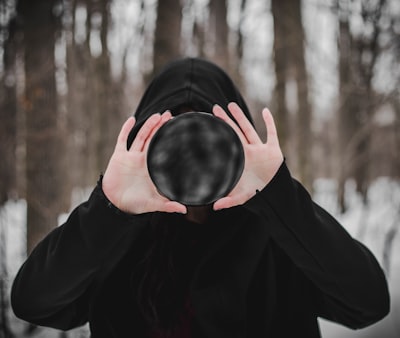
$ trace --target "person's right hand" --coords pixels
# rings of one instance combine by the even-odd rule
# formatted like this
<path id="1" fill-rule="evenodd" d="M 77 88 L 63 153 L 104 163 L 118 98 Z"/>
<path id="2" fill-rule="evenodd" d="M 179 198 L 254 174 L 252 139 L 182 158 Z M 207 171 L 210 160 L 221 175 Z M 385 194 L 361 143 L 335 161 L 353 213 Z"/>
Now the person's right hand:
<path id="1" fill-rule="evenodd" d="M 179 203 L 169 200 L 158 193 L 148 173 L 146 158 L 147 150 L 151 139 L 155 132 L 166 122 L 172 117 L 170 111 L 163 114 L 154 114 L 146 121 L 139 131 L 128 151 L 127 146 L 127 139 L 130 132 L 135 123 L 135 118 L 131 117 L 125 122 L 120 132 L 116 146 L 108 165 L 102 181 L 102 187 L 103 191 L 109 200 L 119 209 L 125 212 L 133 214 L 138 214 L 156 211 L 186 213 L 186 206 Z"/>

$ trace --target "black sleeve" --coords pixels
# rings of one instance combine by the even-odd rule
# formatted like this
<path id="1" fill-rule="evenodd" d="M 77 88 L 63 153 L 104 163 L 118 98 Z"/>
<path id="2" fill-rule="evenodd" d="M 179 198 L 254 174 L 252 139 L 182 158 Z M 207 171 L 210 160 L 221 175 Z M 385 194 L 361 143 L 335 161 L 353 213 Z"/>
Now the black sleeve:
<path id="1" fill-rule="evenodd" d="M 318 296 L 318 315 L 327 319 L 335 321 L 352 328 L 360 328 L 371 324 L 383 318 L 389 312 L 390 302 L 386 279 L 382 270 L 372 253 L 363 245 L 352 238 L 340 224 L 327 212 L 311 200 L 310 196 L 300 183 L 293 179 L 284 162 L 271 182 L 243 206 L 265 219 L 272 237 L 281 248 L 314 285 Z"/>
<path id="2" fill-rule="evenodd" d="M 19 318 L 39 325 L 52 327 L 65 330 L 82 325 L 87 321 L 90 296 L 97 282 L 103 279 L 105 273 L 109 272 L 127 250 L 135 238 L 146 224 L 147 214 L 134 216 L 123 213 L 114 207 L 106 198 L 99 183 L 92 193 L 88 201 L 78 206 L 71 214 L 65 224 L 58 227 L 46 236 L 34 249 L 20 269 L 13 283 L 11 294 L 11 301 L 14 312 Z"/>

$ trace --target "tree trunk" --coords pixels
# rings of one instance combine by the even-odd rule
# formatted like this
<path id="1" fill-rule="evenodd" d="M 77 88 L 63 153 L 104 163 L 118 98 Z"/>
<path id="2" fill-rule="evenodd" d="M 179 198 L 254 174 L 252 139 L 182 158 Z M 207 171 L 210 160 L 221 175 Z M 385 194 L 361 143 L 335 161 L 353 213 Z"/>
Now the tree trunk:
<path id="1" fill-rule="evenodd" d="M 292 10 L 290 32 L 292 39 L 290 45 L 292 50 L 291 54 L 294 76 L 297 86 L 297 100 L 298 104 L 296 129 L 297 143 L 296 141 L 297 149 L 296 148 L 297 155 L 298 177 L 307 189 L 312 192 L 312 154 L 313 150 L 312 115 L 308 94 L 308 76 L 305 59 L 305 49 L 304 47 L 305 35 L 302 23 L 301 4 L 301 0 L 290 0 Z"/>
<path id="2" fill-rule="evenodd" d="M 357 92 L 354 84 L 355 80 L 354 57 L 354 42 L 351 35 L 348 17 L 348 12 L 346 11 L 339 16 L 339 39 L 338 43 L 339 53 L 339 109 L 337 115 L 338 124 L 337 141 L 337 145 L 338 151 L 337 156 L 338 188 L 338 202 L 342 212 L 346 211 L 345 190 L 345 186 L 346 180 L 354 175 L 354 157 L 355 153 L 352 140 L 359 129 L 358 122 L 359 106 L 360 98 Z"/>
<path id="3" fill-rule="evenodd" d="M 280 139 L 281 146 L 285 155 L 293 156 L 294 162 L 292 167 L 295 174 L 310 191 L 312 188 L 312 176 L 311 172 L 312 146 L 311 110 L 308 95 L 308 75 L 305 60 L 305 50 L 304 45 L 305 35 L 302 23 L 301 8 L 301 0 L 291 0 L 285 1 L 271 0 L 271 8 L 274 20 L 274 58 L 276 81 L 274 92 L 274 100 L 277 129 Z M 296 122 L 292 129 L 289 113 L 286 86 L 293 81 L 296 85 L 296 97 L 291 98 L 296 101 L 297 105 L 294 112 L 296 118 Z M 294 148 L 295 153 L 291 152 L 290 144 L 294 141 L 296 145 Z"/>
<path id="4" fill-rule="evenodd" d="M 112 153 L 121 123 L 119 116 L 119 104 L 114 99 L 115 93 L 113 85 L 113 80 L 111 74 L 111 67 L 107 39 L 109 24 L 109 10 L 110 0 L 103 0 L 97 3 L 97 12 L 101 17 L 101 23 L 100 27 L 96 27 L 99 31 L 101 47 L 101 53 L 98 57 L 94 57 L 93 60 L 95 67 L 94 79 L 95 79 L 94 87 L 96 95 L 96 100 L 95 104 L 97 107 L 98 117 L 95 122 L 97 135 L 96 140 L 97 147 L 96 151 L 97 155 L 97 176 L 100 172 L 104 172 L 109 159 Z"/>
<path id="5" fill-rule="evenodd" d="M 359 38 L 357 51 L 357 59 L 361 82 L 361 88 L 362 98 L 360 102 L 359 126 L 370 125 L 372 130 L 374 115 L 376 108 L 375 97 L 376 97 L 372 82 L 375 72 L 377 61 L 381 53 L 380 41 L 382 28 L 381 21 L 386 5 L 387 0 L 380 0 L 372 6 L 366 3 L 362 3 L 362 12 L 364 16 L 365 25 L 372 25 L 372 33 Z M 367 202 L 367 193 L 371 178 L 370 176 L 371 162 L 371 132 L 366 132 L 358 145 L 356 154 L 360 154 L 360 160 L 355 169 L 355 177 L 357 185 L 357 189 L 361 194 L 365 202 Z"/>
<path id="6" fill-rule="evenodd" d="M 155 33 L 153 55 L 153 76 L 158 73 L 165 64 L 181 56 L 181 51 L 180 47 L 181 37 L 182 8 L 180 0 L 159 0 L 157 8 L 157 16 Z"/>
<path id="7" fill-rule="evenodd" d="M 85 0 L 87 14 L 86 25 L 86 38 L 81 47 L 86 67 L 84 73 L 86 77 L 85 82 L 86 91 L 85 91 L 83 99 L 83 109 L 82 113 L 85 120 L 85 143 L 84 152 L 86 156 L 86 182 L 94 182 L 99 173 L 99 148 L 97 144 L 101 135 L 99 128 L 100 115 L 97 90 L 97 69 L 96 59 L 92 54 L 90 43 L 94 30 L 92 26 L 93 18 L 96 12 L 96 2 L 92 0 Z"/>
<path id="8" fill-rule="evenodd" d="M 210 0 L 209 7 L 210 5 L 210 35 L 212 42 L 212 46 L 213 53 L 211 54 L 211 58 L 214 62 L 225 70 L 229 71 L 230 67 L 228 36 L 227 9 L 227 4 L 226 0 Z"/>
<path id="9" fill-rule="evenodd" d="M 27 219 L 28 223 L 27 236 L 27 249 L 29 253 L 34 247 L 57 223 L 57 217 L 61 211 L 59 191 L 60 183 L 58 158 L 60 151 L 60 143 L 58 129 L 57 96 L 56 91 L 54 49 L 55 43 L 56 19 L 53 14 L 54 0 L 45 0 L 38 2 L 33 2 L 29 0 L 20 0 L 17 10 L 23 21 L 25 55 L 24 59 L 25 67 L 25 91 L 24 108 L 26 116 L 26 159 L 27 193 Z"/>
<path id="10" fill-rule="evenodd" d="M 16 20 L 12 19 L 8 25 L 8 35 L 4 43 L 4 52 L 3 56 L 4 70 L 1 84 L 3 89 L 0 95 L 0 153 L 2 157 L 0 164 L 0 206 L 10 198 L 16 198 L 17 194 L 16 171 L 17 173 L 16 156 L 17 109 L 16 78 L 16 33 L 17 27 Z"/>
<path id="11" fill-rule="evenodd" d="M 351 177 L 355 179 L 357 190 L 362 196 L 366 203 L 370 178 L 371 152 L 371 135 L 374 123 L 373 119 L 375 111 L 375 94 L 372 83 L 376 63 L 380 54 L 379 41 L 381 31 L 380 21 L 386 1 L 381 0 L 372 6 L 362 3 L 362 10 L 364 23 L 373 29 L 368 34 L 354 37 L 350 31 L 349 22 L 350 9 L 339 7 L 339 97 L 340 103 L 338 115 L 338 161 L 339 165 L 338 176 L 338 200 L 341 210 L 345 211 L 344 189 L 345 181 Z"/>
<path id="12" fill-rule="evenodd" d="M 275 85 L 273 95 L 273 108 L 276 125 L 281 147 L 284 153 L 287 154 L 289 141 L 289 117 L 288 108 L 286 102 L 286 81 L 288 77 L 287 73 L 289 66 L 288 54 L 286 42 L 289 30 L 288 20 L 285 13 L 287 13 L 287 1 L 271 0 L 271 9 L 273 17 L 274 33 L 273 54 L 274 52 Z"/>
<path id="13" fill-rule="evenodd" d="M 239 60 L 243 60 L 243 46 L 244 42 L 243 29 L 243 25 L 245 17 L 244 13 L 246 8 L 247 2 L 247 0 L 241 0 L 240 4 L 240 8 L 239 21 L 237 31 L 237 35 L 236 54 Z"/>

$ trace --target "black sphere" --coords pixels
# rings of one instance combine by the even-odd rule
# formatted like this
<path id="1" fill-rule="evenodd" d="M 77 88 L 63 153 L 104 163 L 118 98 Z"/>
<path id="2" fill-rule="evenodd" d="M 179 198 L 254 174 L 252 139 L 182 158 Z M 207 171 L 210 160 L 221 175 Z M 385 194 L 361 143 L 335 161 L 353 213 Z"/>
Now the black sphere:
<path id="1" fill-rule="evenodd" d="M 196 112 L 188 112 L 173 118 L 163 125 L 154 135 L 149 146 L 147 156 L 147 164 L 150 176 L 159 192 L 170 200 L 174 200 L 186 205 L 206 205 L 214 202 L 220 198 L 225 196 L 234 188 L 242 173 L 244 166 L 244 152 L 240 139 L 229 125 L 220 119 L 208 113 Z"/>

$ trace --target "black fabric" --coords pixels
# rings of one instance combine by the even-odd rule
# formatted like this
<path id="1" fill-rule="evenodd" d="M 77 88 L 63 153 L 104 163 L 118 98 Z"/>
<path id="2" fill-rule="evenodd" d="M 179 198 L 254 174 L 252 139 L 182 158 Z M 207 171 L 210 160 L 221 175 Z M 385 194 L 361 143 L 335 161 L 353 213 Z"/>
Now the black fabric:
<path id="1" fill-rule="evenodd" d="M 334 219 L 312 201 L 301 185 L 291 178 L 284 163 L 271 183 L 244 205 L 218 212 L 214 215 L 200 263 L 196 267 L 190 293 L 195 315 L 193 337 L 221 338 L 226 337 L 320 337 L 316 317 L 320 316 L 353 328 L 361 328 L 382 319 L 389 311 L 389 296 L 384 274 L 373 256 L 363 245 L 352 239 Z M 131 271 L 124 267 L 124 259 L 140 242 L 140 236 L 150 224 L 150 215 L 122 217 L 109 208 L 98 186 L 88 201 L 76 208 L 66 223 L 53 231 L 37 246 L 20 270 L 13 284 L 11 301 L 16 315 L 30 322 L 66 330 L 81 325 L 89 320 L 93 337 L 122 337 L 131 336 L 144 337 L 143 321 L 129 296 L 127 277 Z M 136 263 L 134 258 L 128 265 Z"/>
<path id="2" fill-rule="evenodd" d="M 252 117 L 244 100 L 240 93 L 228 75 L 220 68 L 214 64 L 202 59 L 196 58 L 187 58 L 177 60 L 165 66 L 149 85 L 138 106 L 135 115 L 137 122 L 129 136 L 127 144 L 129 148 L 138 131 L 143 124 L 152 114 L 164 112 L 169 109 L 174 116 L 178 113 L 179 108 L 187 107 L 195 111 L 211 113 L 213 105 L 218 104 L 226 110 L 228 103 L 235 102 L 240 106 L 250 121 L 252 121 Z"/>
<path id="3" fill-rule="evenodd" d="M 337 221 L 313 201 L 300 183 L 293 179 L 284 162 L 271 182 L 243 205 L 213 213 L 199 233 L 191 233 L 202 238 L 198 243 L 200 249 L 198 259 L 194 259 L 187 292 L 194 314 L 192 329 L 192 338 L 320 337 L 317 317 L 323 317 L 353 328 L 362 328 L 383 318 L 389 312 L 389 295 L 384 273 L 369 250 L 351 237 Z M 55 229 L 36 247 L 18 272 L 12 287 L 11 300 L 14 311 L 17 316 L 32 323 L 67 330 L 89 322 L 93 338 L 132 337 L 146 337 L 146 328 L 130 287 L 132 268 L 138 265 L 152 239 L 150 229 L 156 216 L 171 217 L 185 225 L 184 215 L 147 214 L 128 215 L 113 207 L 103 194 L 100 181 L 87 201 L 76 208 L 65 223 Z M 156 111 L 173 108 L 182 104 L 198 105 L 199 110 L 210 110 L 214 103 L 225 105 L 231 100 L 236 101 L 245 109 L 245 104 L 224 73 L 202 60 L 186 59 L 168 67 L 160 78 L 173 77 L 176 88 L 172 84 L 169 92 L 164 90 L 165 82 L 153 81 L 138 108 L 137 118 L 143 120 Z M 208 97 L 203 97 L 204 84 L 209 85 Z M 173 71 L 175 67 L 182 68 L 182 72 Z"/>

